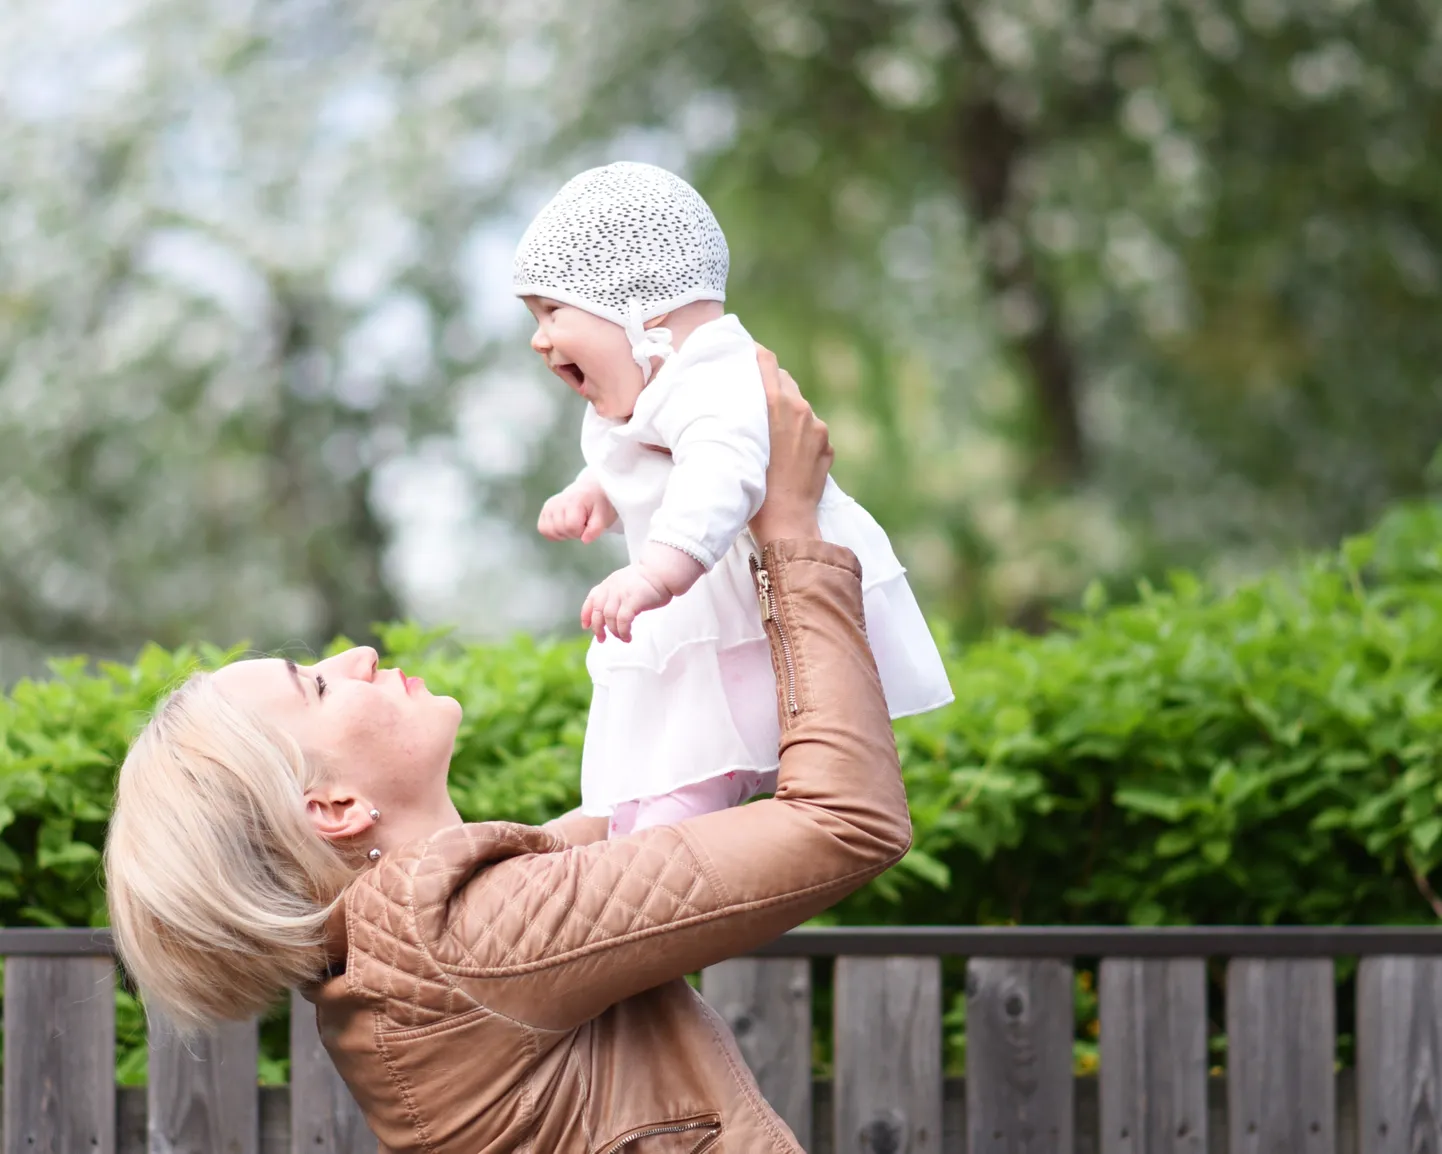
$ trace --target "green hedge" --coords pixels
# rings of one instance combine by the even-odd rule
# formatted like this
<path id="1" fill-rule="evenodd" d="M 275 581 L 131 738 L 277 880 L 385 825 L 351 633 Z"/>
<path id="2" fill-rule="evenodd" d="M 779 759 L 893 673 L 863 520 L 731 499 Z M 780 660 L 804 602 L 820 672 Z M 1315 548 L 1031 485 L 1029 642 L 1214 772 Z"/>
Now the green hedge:
<path id="1" fill-rule="evenodd" d="M 1442 861 L 1442 777 L 1437 736 L 1442 729 L 1442 506 L 1420 505 L 1395 512 L 1369 537 L 1221 594 L 1185 574 L 1112 608 L 1098 589 L 1065 628 L 1042 637 L 1003 632 L 950 658 L 955 705 L 897 725 L 916 829 L 916 849 L 901 867 L 837 907 L 828 920 L 863 923 L 1403 923 L 1435 920 L 1429 876 Z M 98 856 L 116 766 L 153 701 L 188 671 L 236 655 L 205 647 L 172 653 L 150 648 L 131 666 L 58 661 L 47 679 L 19 683 L 0 703 L 0 924 L 101 925 L 105 917 Z M 464 816 L 539 822 L 573 805 L 588 691 L 581 639 L 462 645 L 404 624 L 382 630 L 385 654 L 465 705 L 451 783 Z"/>

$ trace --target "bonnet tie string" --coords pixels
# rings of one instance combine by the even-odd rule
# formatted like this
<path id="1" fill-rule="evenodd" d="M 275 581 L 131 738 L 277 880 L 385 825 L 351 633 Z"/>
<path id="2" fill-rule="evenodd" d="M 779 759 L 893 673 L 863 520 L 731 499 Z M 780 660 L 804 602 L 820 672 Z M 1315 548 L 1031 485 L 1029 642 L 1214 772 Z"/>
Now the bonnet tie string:
<path id="1" fill-rule="evenodd" d="M 625 331 L 631 344 L 631 351 L 634 359 L 641 369 L 644 383 L 648 383 L 652 375 L 651 358 L 657 356 L 663 359 L 673 356 L 672 335 L 669 329 L 663 326 L 657 326 L 645 329 L 639 299 L 631 298 L 629 305 L 629 310 Z"/>

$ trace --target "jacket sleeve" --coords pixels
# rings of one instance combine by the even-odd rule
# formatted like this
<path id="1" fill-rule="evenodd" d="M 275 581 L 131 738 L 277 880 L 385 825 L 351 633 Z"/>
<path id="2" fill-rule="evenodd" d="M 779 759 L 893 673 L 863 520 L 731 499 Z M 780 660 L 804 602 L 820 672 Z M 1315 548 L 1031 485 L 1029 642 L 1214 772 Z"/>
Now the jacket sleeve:
<path id="1" fill-rule="evenodd" d="M 849 549 L 817 541 L 789 541 L 768 546 L 761 556 L 772 602 L 768 632 L 777 673 L 782 725 L 779 780 L 774 798 L 625 837 L 550 853 L 518 855 L 488 866 L 455 892 L 430 954 L 468 999 L 540 1028 L 565 1029 L 586 1021 L 617 1001 L 764 943 L 825 909 L 895 863 L 910 846 L 909 817 L 889 715 L 864 628 L 859 565 Z"/>
<path id="2" fill-rule="evenodd" d="M 581 846 L 605 840 L 608 834 L 609 820 L 603 817 L 594 817 L 583 814 L 580 809 L 575 809 L 544 823 L 540 828 L 556 835 L 568 846 Z"/>

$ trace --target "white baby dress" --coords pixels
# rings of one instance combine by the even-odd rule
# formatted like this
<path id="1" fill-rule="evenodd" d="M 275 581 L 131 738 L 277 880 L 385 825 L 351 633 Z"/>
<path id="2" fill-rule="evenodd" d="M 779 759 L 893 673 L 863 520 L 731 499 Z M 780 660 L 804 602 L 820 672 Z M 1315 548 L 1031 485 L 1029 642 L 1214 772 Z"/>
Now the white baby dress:
<path id="1" fill-rule="evenodd" d="M 732 771 L 758 772 L 769 789 L 774 783 L 780 737 L 774 671 L 749 558 L 758 552 L 746 526 L 764 499 L 769 447 L 767 406 L 752 339 L 733 315 L 699 326 L 642 391 L 630 421 L 608 421 L 588 406 L 582 429 L 582 449 L 589 475 L 599 482 L 614 506 L 633 562 L 648 540 L 672 545 L 699 559 L 708 569 L 690 590 L 665 606 L 636 617 L 632 642 L 592 642 L 586 661 L 594 686 L 582 761 L 582 810 L 607 816 L 624 802 L 655 796 Z M 861 561 L 867 632 L 893 718 L 932 710 L 953 700 L 942 659 L 886 534 L 865 509 L 829 480 L 817 514 L 824 539 L 849 547 Z"/>

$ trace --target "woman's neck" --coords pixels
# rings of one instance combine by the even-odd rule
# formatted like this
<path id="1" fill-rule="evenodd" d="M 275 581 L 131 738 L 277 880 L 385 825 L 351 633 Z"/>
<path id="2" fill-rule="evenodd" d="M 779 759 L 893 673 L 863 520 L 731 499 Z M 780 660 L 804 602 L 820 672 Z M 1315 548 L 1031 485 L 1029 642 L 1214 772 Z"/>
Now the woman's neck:
<path id="1" fill-rule="evenodd" d="M 461 825 L 463 820 L 448 795 L 429 804 L 396 808 L 382 814 L 381 820 L 369 831 L 370 837 L 361 834 L 360 839 L 381 850 L 385 854 L 405 844 L 432 836 L 446 829 Z"/>

